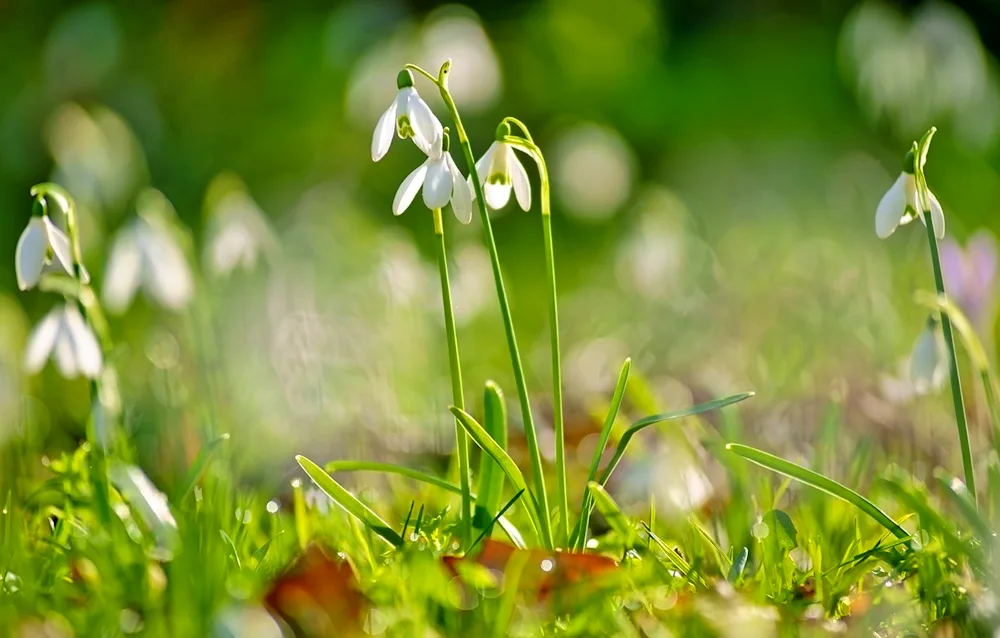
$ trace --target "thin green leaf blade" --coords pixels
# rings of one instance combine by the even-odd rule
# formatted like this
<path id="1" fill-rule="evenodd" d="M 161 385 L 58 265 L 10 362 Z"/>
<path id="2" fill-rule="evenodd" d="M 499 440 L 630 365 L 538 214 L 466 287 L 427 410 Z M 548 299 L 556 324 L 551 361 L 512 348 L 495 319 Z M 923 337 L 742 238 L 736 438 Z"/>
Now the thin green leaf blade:
<path id="1" fill-rule="evenodd" d="M 758 449 L 745 445 L 732 443 L 727 445 L 726 449 L 760 466 L 796 480 L 827 493 L 855 506 L 889 531 L 898 538 L 905 538 L 910 535 L 872 502 L 857 492 L 837 482 L 811 470 Z"/>
<path id="2" fill-rule="evenodd" d="M 336 503 L 353 516 L 363 523 L 388 542 L 397 548 L 403 546 L 403 540 L 387 523 L 366 505 L 344 488 L 325 471 L 311 460 L 301 455 L 297 455 L 296 460 L 313 482 Z"/>

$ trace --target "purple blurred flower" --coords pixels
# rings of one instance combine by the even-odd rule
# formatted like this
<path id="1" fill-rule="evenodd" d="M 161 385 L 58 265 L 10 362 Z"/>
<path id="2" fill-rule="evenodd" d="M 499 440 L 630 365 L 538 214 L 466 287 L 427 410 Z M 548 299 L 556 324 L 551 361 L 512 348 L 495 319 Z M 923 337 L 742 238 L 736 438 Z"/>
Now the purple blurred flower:
<path id="1" fill-rule="evenodd" d="M 973 234 L 969 239 L 964 250 L 950 236 L 940 243 L 940 252 L 943 275 L 948 294 L 960 307 L 980 336 L 985 337 L 992 333 L 992 324 L 994 319 L 998 257 L 996 240 L 989 231 L 981 230 Z"/>

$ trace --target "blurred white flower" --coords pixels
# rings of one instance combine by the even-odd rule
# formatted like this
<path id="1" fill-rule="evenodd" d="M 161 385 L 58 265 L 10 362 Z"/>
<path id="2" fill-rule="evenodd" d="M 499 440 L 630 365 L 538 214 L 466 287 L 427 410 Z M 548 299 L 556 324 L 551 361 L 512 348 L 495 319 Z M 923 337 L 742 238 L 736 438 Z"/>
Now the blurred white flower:
<path id="1" fill-rule="evenodd" d="M 73 276 L 73 264 L 69 240 L 66 234 L 53 223 L 47 215 L 33 216 L 19 238 L 15 253 L 15 270 L 19 289 L 25 291 L 36 286 L 44 272 L 58 272 Z"/>
<path id="2" fill-rule="evenodd" d="M 917 394 L 923 394 L 939 388 L 943 384 L 947 367 L 943 339 L 936 320 L 929 319 L 926 326 L 915 343 L 910 359 L 910 379 Z"/>
<path id="3" fill-rule="evenodd" d="M 394 214 L 398 216 L 408 208 L 419 190 L 423 187 L 423 201 L 430 210 L 442 208 L 450 201 L 454 212 L 459 221 L 466 224 L 472 220 L 472 196 L 470 188 L 454 161 L 448 149 L 449 138 L 446 132 L 430 151 L 428 159 L 404 179 L 395 196 L 392 208 Z"/>
<path id="4" fill-rule="evenodd" d="M 411 138 L 419 149 L 430 157 L 434 148 L 440 145 L 443 130 L 442 126 L 429 107 L 419 95 L 413 85 L 412 73 L 405 69 L 397 75 L 397 85 L 399 90 L 396 97 L 380 118 L 374 130 L 371 151 L 373 161 L 378 161 L 388 152 L 392 139 L 393 128 L 401 139 Z"/>
<path id="5" fill-rule="evenodd" d="M 924 224 L 924 216 L 919 213 L 918 198 L 916 180 L 913 173 L 904 168 L 898 178 L 881 199 L 876 211 L 875 225 L 877 236 L 883 239 L 891 236 L 899 225 L 908 223 L 918 217 Z M 945 221 L 942 208 L 935 195 L 928 188 L 931 210 L 931 218 L 935 233 L 938 239 L 942 239 L 945 235 Z"/>
<path id="6" fill-rule="evenodd" d="M 223 196 L 213 212 L 207 227 L 207 238 L 203 259 L 207 271 L 214 277 L 226 277 L 239 267 L 249 271 L 254 268 L 261 253 L 266 256 L 277 250 L 277 241 L 262 211 L 248 194 L 242 191 L 233 191 Z"/>
<path id="7" fill-rule="evenodd" d="M 149 299 L 171 310 L 179 310 L 189 302 L 194 290 L 193 278 L 183 251 L 165 224 L 156 218 L 141 216 L 121 230 L 116 237 L 107 263 L 103 292 L 103 299 L 108 311 L 122 313 L 131 303 L 140 285 Z"/>
<path id="8" fill-rule="evenodd" d="M 103 361 L 101 349 L 93 332 L 74 303 L 67 303 L 50 311 L 35 327 L 29 337 L 24 361 L 25 369 L 30 373 L 35 373 L 41 370 L 48 359 L 52 357 L 62 375 L 67 378 L 73 378 L 81 374 L 92 379 L 99 375 Z"/>
<path id="9" fill-rule="evenodd" d="M 495 210 L 501 209 L 508 203 L 512 187 L 519 206 L 525 211 L 530 210 L 531 198 L 531 187 L 524 167 L 514 153 L 514 147 L 500 139 L 510 132 L 506 124 L 501 124 L 497 132 L 497 139 L 477 162 L 476 167 L 479 178 L 484 190 L 484 197 L 489 207 Z"/>

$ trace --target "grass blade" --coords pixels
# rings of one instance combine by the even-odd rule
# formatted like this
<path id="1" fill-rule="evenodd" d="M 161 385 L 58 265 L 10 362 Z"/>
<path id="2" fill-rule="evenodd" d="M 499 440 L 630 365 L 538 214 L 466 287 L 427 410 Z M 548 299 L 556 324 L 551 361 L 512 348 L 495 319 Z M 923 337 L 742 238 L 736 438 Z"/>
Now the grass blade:
<path id="1" fill-rule="evenodd" d="M 191 492 L 202 476 L 207 468 L 208 464 L 212 457 L 222 444 L 229 440 L 230 436 L 228 433 L 224 433 L 203 446 L 199 451 L 191 467 L 183 484 L 184 488 L 180 493 L 181 496 L 177 502 L 183 502 Z"/>
<path id="2" fill-rule="evenodd" d="M 490 521 L 489 525 L 485 527 L 476 539 L 472 543 L 469 548 L 465 553 L 467 555 L 474 550 L 476 546 L 490 531 L 493 524 L 497 522 L 502 515 L 521 497 L 524 492 L 522 489 L 516 493 L 503 507 L 495 518 Z"/>
<path id="3" fill-rule="evenodd" d="M 632 527 L 628 519 L 621 511 L 619 506 L 605 489 L 594 481 L 588 483 L 588 489 L 598 510 L 607 520 L 611 527 L 619 536 L 626 547 L 631 545 L 634 536 Z"/>
<path id="4" fill-rule="evenodd" d="M 296 455 L 296 460 L 313 482 L 335 502 L 385 540 L 397 548 L 403 546 L 403 539 L 385 521 L 352 494 L 345 489 L 317 464 L 302 455 Z"/>
<path id="5" fill-rule="evenodd" d="M 525 508 L 536 533 L 546 548 L 551 549 L 552 545 L 551 533 L 546 513 L 541 511 L 533 493 L 529 488 L 520 470 L 508 454 L 486 431 L 473 417 L 460 408 L 452 406 L 450 409 L 475 442 L 484 452 L 492 457 L 517 490 L 524 490 L 528 497 L 529 506 Z"/>
<path id="6" fill-rule="evenodd" d="M 727 444 L 726 449 L 758 465 L 794 479 L 827 493 L 855 506 L 889 531 L 898 538 L 906 538 L 910 535 L 897 524 L 883 511 L 865 497 L 841 484 L 820 474 L 796 464 L 752 447 L 740 444 Z"/>
<path id="7" fill-rule="evenodd" d="M 972 497 L 966 486 L 959 479 L 949 476 L 939 470 L 934 473 L 935 479 L 950 502 L 954 504 L 978 537 L 985 545 L 992 537 L 992 529 L 986 519 L 980 514 Z"/>
<path id="8" fill-rule="evenodd" d="M 494 514 L 499 506 L 503 488 L 504 476 L 497 462 L 488 454 L 481 454 L 479 478 L 473 521 L 474 529 L 485 530 L 490 525 Z M 502 449 L 506 450 L 508 437 L 506 412 L 503 393 L 497 384 L 488 380 L 484 393 L 484 429 Z"/>
<path id="9" fill-rule="evenodd" d="M 749 550 L 747 547 L 743 547 L 733 560 L 728 573 L 727 580 L 734 585 L 741 578 L 747 563 L 749 555 Z"/>
<path id="10" fill-rule="evenodd" d="M 611 434 L 613 426 L 617 418 L 626 388 L 631 366 L 631 358 L 626 358 L 621 369 L 609 407 L 592 460 L 587 479 L 588 484 L 596 479 L 603 453 Z M 586 542 L 586 531 L 589 527 L 589 523 L 592 506 L 590 491 L 585 489 L 581 506 L 581 515 L 571 536 L 570 545 L 578 550 L 582 550 Z"/>

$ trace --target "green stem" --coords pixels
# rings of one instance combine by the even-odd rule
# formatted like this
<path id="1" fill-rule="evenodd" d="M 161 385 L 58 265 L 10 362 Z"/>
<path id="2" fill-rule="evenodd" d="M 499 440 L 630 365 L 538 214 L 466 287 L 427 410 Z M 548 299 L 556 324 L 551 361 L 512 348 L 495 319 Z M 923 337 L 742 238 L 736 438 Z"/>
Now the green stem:
<path id="1" fill-rule="evenodd" d="M 950 383 L 966 484 L 973 501 L 978 503 L 972 454 L 967 417 L 965 408 L 951 319 L 947 313 L 941 313 L 941 326 L 949 361 Z M 937 294 L 943 299 L 947 299 L 937 240 L 930 211 L 929 193 L 920 159 L 924 156 L 926 149 L 920 149 L 915 164 L 915 176 L 920 203 L 929 246 Z"/>
<path id="2" fill-rule="evenodd" d="M 531 411 L 528 393 L 511 314 L 500 267 L 499 258 L 479 176 L 475 166 L 475 157 L 456 105 L 447 87 L 447 76 L 451 62 L 445 62 L 437 79 L 419 67 L 407 64 L 406 68 L 413 70 L 431 79 L 438 87 L 442 98 L 454 122 L 455 130 L 468 167 L 482 223 L 485 243 L 489 253 L 515 379 L 536 488 L 535 493 L 542 513 L 540 522 L 543 543 L 548 549 L 553 547 L 549 517 L 549 510 L 542 464 L 537 435 Z"/>
<path id="3" fill-rule="evenodd" d="M 553 421 L 557 475 L 557 504 L 561 513 L 560 535 L 557 540 L 565 543 L 569 538 L 569 511 L 565 443 L 559 325 L 558 318 L 558 303 L 551 221 L 551 207 L 550 182 L 546 163 L 539 147 L 535 145 L 526 126 L 516 118 L 508 117 L 504 121 L 516 124 L 523 132 L 526 139 L 522 140 L 513 136 L 508 136 L 505 141 L 526 150 L 536 162 L 539 172 L 541 196 L 541 211 L 549 301 L 549 313 L 552 375 L 553 379 Z"/>
<path id="4" fill-rule="evenodd" d="M 453 400 L 455 406 L 464 409 L 464 395 L 457 336 L 447 263 L 446 247 L 441 209 L 433 209 L 434 230 L 438 240 L 439 251 L 438 257 L 446 332 L 447 336 Z M 468 435 L 455 418 L 456 443 L 459 466 L 462 507 L 460 519 L 460 531 L 463 547 L 467 547 L 471 539 L 471 500 L 469 452 L 469 444 Z"/>

